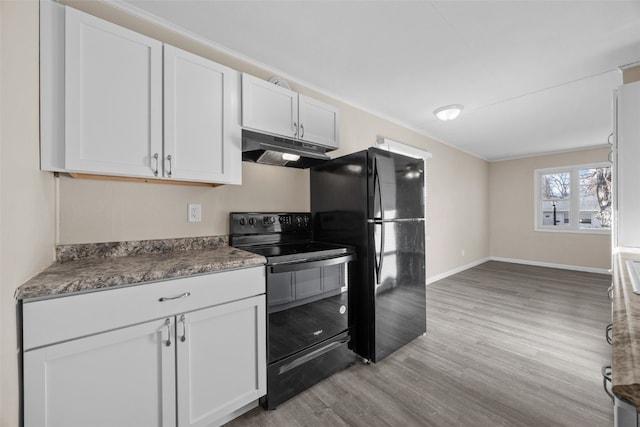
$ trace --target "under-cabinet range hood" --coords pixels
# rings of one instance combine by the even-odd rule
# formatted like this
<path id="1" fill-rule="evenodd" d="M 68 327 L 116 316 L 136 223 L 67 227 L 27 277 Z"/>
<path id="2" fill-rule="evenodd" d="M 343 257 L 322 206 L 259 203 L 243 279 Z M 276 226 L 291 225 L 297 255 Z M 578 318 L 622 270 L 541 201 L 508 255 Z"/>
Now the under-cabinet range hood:
<path id="1" fill-rule="evenodd" d="M 242 130 L 242 160 L 264 164 L 300 168 L 308 168 L 319 164 L 330 159 L 325 153 L 331 149 L 322 146 L 307 142 L 245 130 Z"/>

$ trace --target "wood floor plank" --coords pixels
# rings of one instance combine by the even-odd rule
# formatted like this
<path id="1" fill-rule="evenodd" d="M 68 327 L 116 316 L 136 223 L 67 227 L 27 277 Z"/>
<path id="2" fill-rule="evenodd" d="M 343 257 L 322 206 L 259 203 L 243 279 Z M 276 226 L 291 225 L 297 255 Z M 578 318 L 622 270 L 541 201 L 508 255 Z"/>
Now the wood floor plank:
<path id="1" fill-rule="evenodd" d="M 273 412 L 257 408 L 229 423 L 231 427 L 276 426 L 358 426 L 493 427 L 498 426 L 521 427 L 560 426 L 573 427 L 604 427 L 613 425 L 612 404 L 603 391 L 599 367 L 610 362 L 610 348 L 604 338 L 605 325 L 610 322 L 611 310 L 606 293 L 611 280 L 608 275 L 579 272 L 490 261 L 432 284 L 427 287 L 427 333 L 376 364 L 366 365 L 359 363 L 335 375 L 286 402 Z"/>

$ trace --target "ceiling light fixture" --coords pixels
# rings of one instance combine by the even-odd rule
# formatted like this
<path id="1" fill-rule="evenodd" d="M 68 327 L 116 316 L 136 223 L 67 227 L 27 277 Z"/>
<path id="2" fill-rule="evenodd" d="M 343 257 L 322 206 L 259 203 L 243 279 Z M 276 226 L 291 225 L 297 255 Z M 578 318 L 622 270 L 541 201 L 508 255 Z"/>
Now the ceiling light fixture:
<path id="1" fill-rule="evenodd" d="M 438 108 L 434 112 L 437 118 L 443 121 L 447 121 L 452 120 L 459 116 L 459 115 L 463 109 L 463 106 L 458 104 L 453 104 Z"/>

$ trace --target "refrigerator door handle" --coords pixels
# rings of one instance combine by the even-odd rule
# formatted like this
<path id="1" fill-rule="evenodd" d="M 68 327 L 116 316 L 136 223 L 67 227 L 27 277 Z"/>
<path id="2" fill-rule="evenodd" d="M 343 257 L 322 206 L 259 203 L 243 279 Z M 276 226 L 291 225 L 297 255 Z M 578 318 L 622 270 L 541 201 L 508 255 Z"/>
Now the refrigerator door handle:
<path id="1" fill-rule="evenodd" d="M 376 206 L 375 200 L 376 198 L 374 194 L 374 209 L 373 216 L 375 219 L 379 219 L 384 220 L 384 212 L 382 198 L 381 186 L 380 182 L 380 178 L 378 170 L 377 158 L 374 157 L 374 193 L 377 189 L 377 198 L 380 210 L 380 216 L 376 218 L 376 210 L 375 212 Z"/>
<path id="2" fill-rule="evenodd" d="M 383 265 L 384 258 L 385 238 L 385 224 L 383 221 L 381 224 L 381 232 L 380 257 L 378 277 L 378 285 L 382 284 L 381 283 L 381 276 Z"/>
<path id="3" fill-rule="evenodd" d="M 375 249 L 374 260 L 375 264 L 376 284 L 380 286 L 381 280 L 381 275 L 383 258 L 384 250 L 384 223 L 380 221 L 376 221 L 373 223 L 374 229 L 374 239 Z M 381 227 L 380 238 L 380 246 L 378 247 L 376 240 L 376 236 L 375 229 L 378 225 Z"/>

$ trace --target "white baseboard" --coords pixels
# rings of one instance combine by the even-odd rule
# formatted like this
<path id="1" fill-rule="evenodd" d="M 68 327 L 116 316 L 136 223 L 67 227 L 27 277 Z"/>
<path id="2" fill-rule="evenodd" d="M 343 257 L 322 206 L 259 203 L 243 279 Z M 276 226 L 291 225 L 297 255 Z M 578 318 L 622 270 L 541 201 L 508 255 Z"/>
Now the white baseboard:
<path id="1" fill-rule="evenodd" d="M 542 262 L 526 260 L 497 257 L 492 256 L 478 260 L 469 264 L 457 268 L 435 276 L 427 278 L 426 285 L 427 285 L 481 264 L 490 261 L 495 261 L 519 264 L 553 268 L 602 274 L 606 274 L 611 275 L 610 270 L 606 269 L 588 267 L 562 264 Z"/>
<path id="2" fill-rule="evenodd" d="M 438 275 L 427 278 L 426 283 L 428 285 L 432 283 L 443 279 L 452 275 L 463 271 L 481 264 L 486 262 L 490 260 L 490 258 L 485 258 L 473 262 L 469 264 L 462 266 Z"/>
<path id="3" fill-rule="evenodd" d="M 497 257 L 492 256 L 489 260 L 504 262 L 537 266 L 569 270 L 587 272 L 591 273 L 606 274 L 610 275 L 611 274 L 609 269 L 596 268 L 590 267 L 552 263 L 535 261 Z"/>

